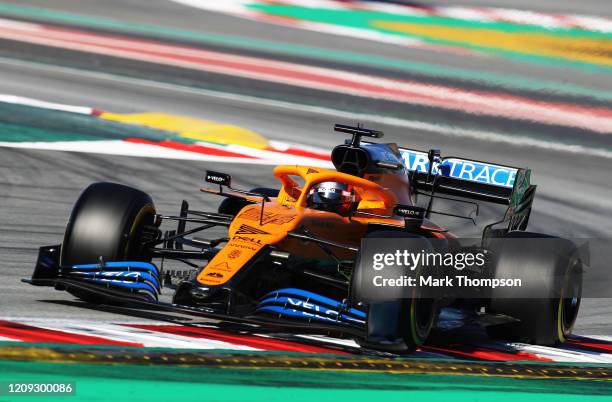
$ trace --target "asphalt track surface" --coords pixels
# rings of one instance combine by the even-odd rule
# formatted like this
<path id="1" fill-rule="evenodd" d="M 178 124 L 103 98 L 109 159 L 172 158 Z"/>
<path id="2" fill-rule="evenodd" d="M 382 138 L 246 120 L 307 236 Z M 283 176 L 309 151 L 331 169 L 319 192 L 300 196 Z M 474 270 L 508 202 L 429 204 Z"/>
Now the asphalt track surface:
<path id="1" fill-rule="evenodd" d="M 120 182 L 138 187 L 152 195 L 160 212 L 175 214 L 183 198 L 200 208 L 216 209 L 217 199 L 198 193 L 204 171 L 211 168 L 226 171 L 234 176 L 239 187 L 274 186 L 271 167 L 247 165 L 213 165 L 209 163 L 0 148 L 0 272 L 0 313 L 5 317 L 93 318 L 92 311 L 61 303 L 69 299 L 66 294 L 22 284 L 18 280 L 31 274 L 38 246 L 59 243 L 71 208 L 81 190 L 91 182 L 100 180 Z M 160 85 L 152 81 L 137 81 L 3 59 L 0 63 L 0 92 L 37 98 L 43 100 L 89 106 L 117 112 L 156 111 L 183 114 L 235 124 L 256 130 L 269 138 L 331 148 L 343 139 L 330 129 L 339 120 L 331 114 L 313 112 L 299 107 L 280 107 L 237 97 L 230 98 L 188 88 Z M 420 149 L 440 146 L 444 153 L 533 168 L 532 182 L 539 184 L 530 229 L 564 236 L 612 238 L 612 189 L 608 173 L 612 168 L 612 159 L 483 141 L 377 124 L 386 133 L 385 140 Z M 332 49 L 354 49 L 398 55 L 397 47 L 352 39 L 286 29 L 197 11 L 162 1 L 126 1 L 113 7 L 94 1 L 73 2 L 62 0 L 44 4 L 49 7 L 98 15 L 193 28 L 205 26 L 207 30 L 278 39 L 320 45 Z M 490 70 L 527 72 L 533 76 L 561 78 L 588 86 L 610 86 L 603 76 L 576 72 L 568 77 L 566 71 L 494 59 L 488 66 Z M 612 334 L 612 318 L 609 313 L 609 300 L 586 299 L 575 329 L 580 334 Z M 424 61 L 435 61 L 469 68 L 476 61 L 416 49 L 409 57 Z M 127 317 L 98 311 L 95 318 L 128 321 Z M 461 233 L 477 234 L 479 229 L 449 221 Z M 593 2 L 592 15 L 605 12 L 605 2 Z M 150 12 L 144 13 L 137 8 L 145 3 Z M 538 8 L 551 4 L 556 2 L 538 2 Z M 484 215 L 493 216 L 493 210 L 485 208 Z M 34 0 L 22 4 L 39 5 Z"/>

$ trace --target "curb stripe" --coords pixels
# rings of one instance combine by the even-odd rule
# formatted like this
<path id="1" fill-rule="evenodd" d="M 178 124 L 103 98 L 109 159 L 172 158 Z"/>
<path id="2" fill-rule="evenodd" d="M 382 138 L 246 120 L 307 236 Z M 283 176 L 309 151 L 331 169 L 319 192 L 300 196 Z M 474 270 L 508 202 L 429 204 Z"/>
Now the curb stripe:
<path id="1" fill-rule="evenodd" d="M 313 158 L 298 155 L 298 151 L 284 153 L 269 149 L 263 150 L 249 148 L 239 145 L 228 145 L 226 148 L 231 151 L 250 155 L 250 156 L 264 160 L 271 164 L 280 165 L 284 164 L 291 165 L 311 165 L 321 167 L 332 167 L 330 156 L 317 155 Z"/>
<path id="2" fill-rule="evenodd" d="M 209 328 L 199 327 L 168 325 L 122 324 L 130 327 L 144 329 L 151 331 L 159 332 L 195 338 L 203 338 L 217 340 L 234 344 L 248 346 L 258 349 L 272 351 L 302 352 L 305 353 L 324 353 L 345 354 L 347 353 L 335 349 L 313 346 L 277 339 L 247 334 L 235 334 Z"/>
<path id="3" fill-rule="evenodd" d="M 93 153 L 120 156 L 142 157 L 184 160 L 206 161 L 211 162 L 264 164 L 271 164 L 271 161 L 258 159 L 246 158 L 242 156 L 238 157 L 216 156 L 199 153 L 180 150 L 159 146 L 155 144 L 147 144 L 117 140 L 98 140 L 94 141 L 65 141 L 43 142 L 0 142 L 0 146 L 11 148 L 40 149 L 72 152 Z"/>
<path id="4" fill-rule="evenodd" d="M 251 163 L 273 165 L 280 163 L 310 165 L 322 167 L 332 167 L 329 154 L 324 151 L 309 147 L 275 141 L 268 141 L 261 137 L 259 142 L 247 141 L 249 145 L 241 145 L 241 138 L 234 138 L 238 143 L 221 144 L 198 141 L 185 143 L 180 141 L 170 140 L 165 140 L 157 142 L 141 138 L 127 137 L 121 140 L 98 140 L 94 137 L 78 140 L 56 140 L 50 137 L 48 141 L 22 141 L 0 142 L 0 146 L 16 148 L 44 149 L 65 151 L 98 153 L 130 156 L 211 161 L 220 162 Z M 0 102 L 74 113 L 87 114 L 103 118 L 110 114 L 99 109 L 40 101 L 35 99 L 0 94 Z M 121 123 L 127 124 L 131 122 L 129 115 L 125 122 L 118 118 L 125 115 L 110 115 L 112 120 L 117 120 Z M 227 126 L 220 123 L 205 121 L 214 128 Z M 182 138 L 186 138 L 183 132 L 168 132 L 169 136 L 174 134 Z M 182 120 L 183 116 L 171 116 L 167 117 Z M 249 131 L 235 126 L 229 126 L 228 128 Z M 204 130 L 194 134 L 207 134 Z M 218 131 L 212 137 L 220 135 Z M 139 121 L 131 124 L 141 124 Z"/>
<path id="5" fill-rule="evenodd" d="M 6 337 L 25 342 L 55 342 L 60 343 L 83 344 L 111 345 L 122 346 L 145 346 L 141 343 L 127 342 L 111 340 L 111 339 L 87 335 L 78 335 L 73 333 L 56 330 L 46 329 L 8 321 L 0 320 L 0 335 Z"/>
<path id="6" fill-rule="evenodd" d="M 20 322 L 0 320 L 0 337 L 29 342 L 53 342 L 60 343 L 152 347 L 163 347 L 189 349 L 262 350 L 291 352 L 349 354 L 353 351 L 358 352 L 359 348 L 353 341 L 322 336 L 302 335 L 293 335 L 290 340 L 285 333 L 282 339 L 274 338 L 274 334 L 234 333 L 215 328 L 160 324 L 146 324 L 130 323 L 118 324 L 88 321 L 36 319 L 16 320 Z M 534 345 L 493 342 L 486 341 L 481 344 L 437 343 L 421 347 L 411 358 L 430 359 L 467 359 L 483 361 L 533 361 L 546 362 L 553 361 L 603 363 L 612 363 L 612 342 L 599 341 L 595 338 L 577 337 L 564 346 L 554 348 Z M 299 343 L 302 338 L 320 344 L 316 345 Z M 604 350 L 594 350 L 593 346 Z"/>
<path id="7" fill-rule="evenodd" d="M 606 363 L 612 363 L 612 354 L 596 354 L 591 350 L 567 349 L 565 345 L 557 348 L 521 343 L 510 343 L 508 345 L 516 349 L 526 352 L 549 358 L 555 361 L 569 362 Z"/>
<path id="8" fill-rule="evenodd" d="M 587 348 L 606 353 L 612 353 L 612 343 L 585 341 L 578 339 L 569 339 L 567 343 L 569 347 L 574 345 L 583 348 Z"/>
<path id="9" fill-rule="evenodd" d="M 439 353 L 457 358 L 466 359 L 464 358 L 491 361 L 553 361 L 552 359 L 539 356 L 535 354 L 521 351 L 516 351 L 508 352 L 486 348 L 487 347 L 476 347 L 454 344 L 443 347 L 439 345 L 425 345 L 420 348 L 423 350 L 429 352 Z"/>
<path id="10" fill-rule="evenodd" d="M 248 155 L 227 151 L 221 149 L 195 144 L 187 144 L 176 142 L 177 141 L 166 140 L 159 142 L 155 142 L 138 138 L 127 138 L 123 141 L 133 143 L 150 145 L 154 145 L 171 149 L 196 153 L 201 154 L 223 157 L 229 157 L 251 159 L 259 159 Z"/>
<path id="11" fill-rule="evenodd" d="M 244 344 L 233 344 L 221 340 L 209 338 L 193 339 L 178 335 L 161 333 L 156 331 L 151 331 L 144 329 L 127 327 L 120 324 L 108 323 L 101 324 L 89 323 L 85 325 L 76 323 L 78 324 L 71 326 L 65 329 L 71 331 L 75 330 L 82 333 L 86 333 L 90 331 L 104 337 L 126 340 L 136 340 L 143 343 L 145 347 L 165 347 L 181 349 L 204 349 L 245 350 L 252 351 L 257 349 Z"/>
<path id="12" fill-rule="evenodd" d="M 289 155 L 284 158 L 278 153 L 253 149 L 253 153 L 268 153 L 263 158 L 246 157 L 242 154 L 236 157 L 222 156 L 217 156 L 203 153 L 193 152 L 158 145 L 158 143 L 141 143 L 145 140 L 135 142 L 118 140 L 94 140 L 92 141 L 63 141 L 41 142 L 0 142 L 0 147 L 15 148 L 50 150 L 72 152 L 102 154 L 121 156 L 201 161 L 206 162 L 233 163 L 239 163 L 265 165 L 278 165 L 279 159 L 289 163 L 328 168 L 332 167 L 331 163 L 322 159 L 306 158 L 301 158 Z M 228 149 L 237 148 L 229 145 Z"/>
<path id="13" fill-rule="evenodd" d="M 130 328 L 123 325 L 106 322 L 63 320 L 28 319 L 19 321 L 23 324 L 30 325 L 38 330 L 50 330 L 67 332 L 79 337 L 82 336 L 91 336 L 115 342 L 118 341 L 129 343 L 139 347 L 156 348 L 160 347 L 177 349 L 230 350 L 238 350 L 251 351 L 258 350 L 245 345 L 227 343 L 219 340 L 200 338 L 202 339 L 192 339 L 183 336 L 168 334 L 136 328 Z M 102 342 L 97 344 L 106 344 Z"/>
<path id="14" fill-rule="evenodd" d="M 118 114 L 116 113 L 104 113 L 100 115 L 103 119 L 128 124 L 135 124 L 160 130 L 168 131 L 176 135 L 189 141 L 200 141 L 208 143 L 221 144 L 225 145 L 232 144 L 239 144 L 250 148 L 265 149 L 268 145 L 268 141 L 261 135 L 251 130 L 231 124 L 217 122 L 189 116 L 171 114 L 160 112 L 145 112 L 141 113 Z"/>
<path id="15" fill-rule="evenodd" d="M 267 151 L 275 152 L 281 154 L 286 154 L 296 156 L 309 158 L 318 159 L 326 161 L 331 161 L 331 158 L 329 154 L 323 154 L 297 148 L 291 147 L 285 150 L 281 150 L 273 148 L 268 148 Z"/>

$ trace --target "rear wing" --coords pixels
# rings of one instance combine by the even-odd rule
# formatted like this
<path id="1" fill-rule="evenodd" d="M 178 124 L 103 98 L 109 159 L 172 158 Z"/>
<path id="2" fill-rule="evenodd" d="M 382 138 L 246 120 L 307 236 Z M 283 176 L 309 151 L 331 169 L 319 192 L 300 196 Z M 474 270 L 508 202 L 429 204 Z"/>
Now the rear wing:
<path id="1" fill-rule="evenodd" d="M 484 236 L 490 235 L 493 226 L 499 224 L 508 224 L 503 231 L 526 230 L 535 194 L 536 186 L 530 183 L 531 169 L 522 168 L 454 157 L 432 158 L 431 152 L 427 152 L 405 148 L 399 148 L 400 153 L 403 160 L 410 173 L 412 185 L 419 191 L 428 192 L 432 198 L 435 194 L 443 194 L 475 200 L 490 202 L 508 206 L 502 221 L 492 223 L 485 228 Z M 434 160 L 430 170 L 430 159 Z"/>
<path id="2" fill-rule="evenodd" d="M 513 198 L 521 198 L 516 191 L 524 188 L 523 192 L 530 184 L 530 170 L 526 169 L 455 157 L 440 158 L 434 162 L 430 172 L 429 167 L 430 162 L 428 152 L 405 148 L 400 148 L 400 153 L 411 175 L 413 185 L 419 190 L 432 191 L 435 182 L 435 193 L 451 195 L 471 199 L 485 201 L 505 205 L 510 205 Z"/>

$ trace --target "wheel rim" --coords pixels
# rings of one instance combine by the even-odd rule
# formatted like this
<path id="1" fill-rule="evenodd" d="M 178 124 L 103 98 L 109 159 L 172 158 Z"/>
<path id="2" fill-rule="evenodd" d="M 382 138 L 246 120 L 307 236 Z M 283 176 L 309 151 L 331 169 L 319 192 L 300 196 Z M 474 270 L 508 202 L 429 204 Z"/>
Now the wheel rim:
<path id="1" fill-rule="evenodd" d="M 142 234 L 142 228 L 144 224 L 151 224 L 156 212 L 155 207 L 151 204 L 147 204 L 142 207 L 135 218 L 133 223 L 127 235 L 128 239 L 124 253 L 124 259 L 136 258 L 141 257 L 143 253 L 142 245 L 140 243 L 140 237 Z"/>
<path id="2" fill-rule="evenodd" d="M 412 302 L 411 315 L 412 331 L 414 340 L 418 345 L 424 342 L 428 336 L 433 324 L 435 317 L 435 312 L 436 308 L 434 299 L 426 298 L 415 298 Z"/>
<path id="3" fill-rule="evenodd" d="M 581 287 L 579 282 L 572 282 L 570 288 L 570 292 L 567 296 L 562 299 L 562 321 L 564 333 L 566 333 L 570 331 L 577 317 L 578 312 L 581 298 L 580 299 Z"/>
<path id="4" fill-rule="evenodd" d="M 580 265 L 580 261 L 575 261 L 570 268 L 564 279 L 564 284 L 559 305 L 559 336 L 561 341 L 565 341 L 565 339 L 570 333 L 577 317 L 581 300 L 582 284 L 582 278 Z"/>

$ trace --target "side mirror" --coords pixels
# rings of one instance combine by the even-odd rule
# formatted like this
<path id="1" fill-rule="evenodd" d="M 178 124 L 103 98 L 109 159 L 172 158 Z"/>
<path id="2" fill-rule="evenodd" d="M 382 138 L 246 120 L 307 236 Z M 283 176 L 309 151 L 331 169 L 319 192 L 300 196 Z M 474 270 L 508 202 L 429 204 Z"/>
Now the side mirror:
<path id="1" fill-rule="evenodd" d="M 228 187 L 231 187 L 231 175 L 223 173 L 212 171 L 206 171 L 205 181 L 214 184 L 221 185 L 219 186 L 224 185 Z"/>

